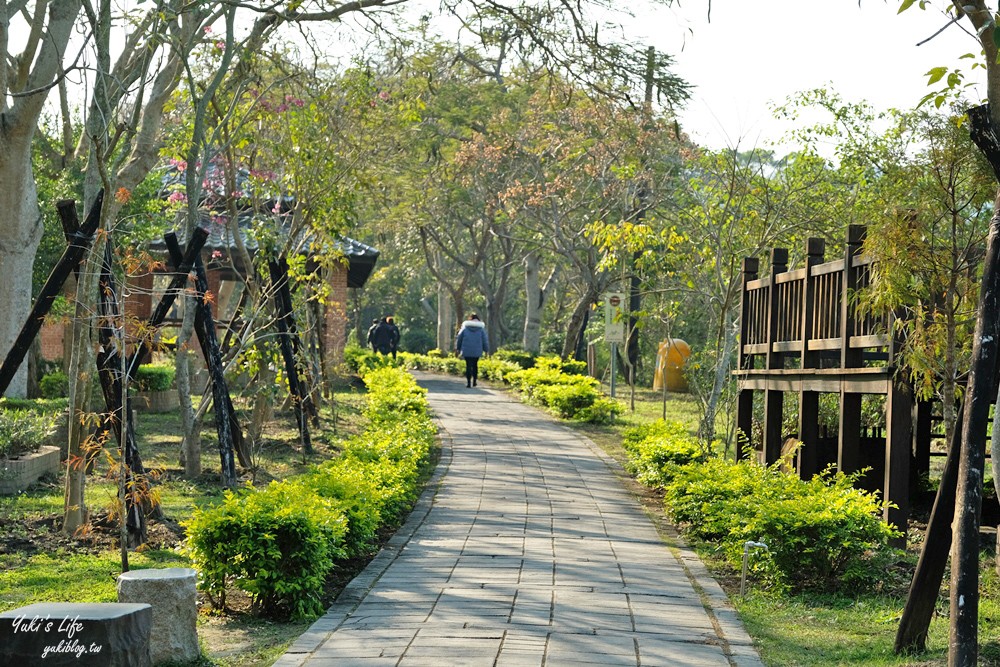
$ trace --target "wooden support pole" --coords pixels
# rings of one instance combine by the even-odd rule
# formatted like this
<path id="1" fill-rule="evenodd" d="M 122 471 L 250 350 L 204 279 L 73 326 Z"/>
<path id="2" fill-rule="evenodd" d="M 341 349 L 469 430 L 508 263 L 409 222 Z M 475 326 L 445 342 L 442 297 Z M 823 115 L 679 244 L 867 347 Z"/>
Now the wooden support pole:
<path id="1" fill-rule="evenodd" d="M 146 511 L 152 507 L 148 494 L 149 486 L 137 444 L 129 399 L 125 391 L 122 375 L 122 358 L 124 342 L 121 330 L 124 326 L 118 296 L 118 289 L 113 271 L 111 237 L 105 243 L 99 287 L 98 304 L 99 322 L 98 331 L 101 348 L 96 358 L 98 373 L 104 399 L 107 417 L 98 429 L 107 433 L 109 428 L 114 431 L 119 444 L 119 456 L 124 467 L 126 527 L 129 549 L 145 543 L 147 536 Z"/>
<path id="2" fill-rule="evenodd" d="M 955 430 L 937 492 L 921 549 L 921 553 L 913 576 L 895 640 L 894 649 L 896 653 L 912 653 L 925 651 L 930 622 L 934 614 L 952 541 L 951 522 L 955 513 L 956 492 L 961 445 L 960 441 L 964 418 L 964 411 L 959 411 Z"/>
<path id="3" fill-rule="evenodd" d="M 857 471 L 861 468 L 860 459 L 860 442 L 862 395 L 842 390 L 840 394 L 840 413 L 838 443 L 838 471 L 845 473 L 852 473 Z"/>
<path id="4" fill-rule="evenodd" d="M 858 271 L 853 265 L 855 258 L 861 254 L 866 233 L 866 228 L 862 225 L 852 225 L 848 229 L 841 294 L 841 332 L 841 369 L 861 367 L 862 361 L 862 355 L 861 350 L 850 346 L 850 339 L 856 331 L 855 310 L 852 301 L 858 287 Z"/>
<path id="5" fill-rule="evenodd" d="M 288 277 L 289 266 L 284 256 L 277 259 L 280 272 L 285 278 L 278 283 L 278 293 L 282 301 L 281 308 L 284 314 L 286 328 L 292 347 L 293 356 L 297 360 L 302 360 L 301 346 L 294 316 L 293 305 Z M 311 396 L 310 390 L 312 385 L 310 376 L 303 361 L 302 367 L 305 372 L 301 373 L 299 379 L 299 390 L 303 408 L 305 412 L 312 420 L 314 426 L 319 427 L 319 416 Z"/>
<path id="6" fill-rule="evenodd" d="M 741 288 L 740 337 L 738 347 L 738 368 L 745 371 L 752 366 L 752 357 L 746 353 L 745 346 L 749 344 L 749 333 L 751 325 L 749 294 L 747 287 L 747 282 L 758 279 L 759 263 L 758 258 L 748 257 L 743 259 L 742 267 Z M 746 458 L 755 448 L 752 439 L 753 409 L 754 390 L 740 389 L 737 406 L 737 439 L 735 456 L 737 461 Z"/>
<path id="7" fill-rule="evenodd" d="M 930 469 L 930 455 L 932 436 L 932 403 L 928 401 L 915 400 L 913 407 L 913 455 L 911 473 L 911 488 L 918 489 L 921 481 L 929 475 Z"/>
<path id="8" fill-rule="evenodd" d="M 189 274 L 208 236 L 207 230 L 199 227 L 194 230 L 185 249 L 182 261 L 176 270 L 165 292 L 161 298 L 146 324 L 146 334 L 139 342 L 135 351 L 128 361 L 127 368 L 127 375 L 129 379 L 134 378 L 138 368 L 151 351 L 153 330 L 164 320 L 180 291 L 187 283 Z"/>
<path id="9" fill-rule="evenodd" d="M 817 353 L 810 349 L 815 314 L 816 290 L 812 273 L 813 267 L 823 263 L 825 251 L 825 241 L 819 238 L 809 238 L 806 243 L 805 277 L 802 292 L 802 305 L 800 365 L 801 369 L 816 368 Z M 801 478 L 808 480 L 820 472 L 819 453 L 819 393 L 814 391 L 799 391 L 799 413 L 798 436 L 802 444 L 798 457 L 798 471 Z"/>
<path id="10" fill-rule="evenodd" d="M 193 264 L 196 294 L 195 330 L 210 374 L 215 418 L 219 446 L 221 482 L 225 488 L 234 488 L 237 484 L 237 475 L 234 456 L 234 452 L 243 449 L 236 446 L 236 441 L 243 442 L 242 433 L 235 414 L 224 373 L 222 360 L 210 304 L 207 298 L 208 282 L 205 270 L 199 253 Z M 175 266 L 179 267 L 184 258 L 175 234 L 169 233 L 164 236 L 168 251 Z M 249 457 L 241 451 L 241 463 L 249 468 Z"/>
<path id="11" fill-rule="evenodd" d="M 279 343 L 285 367 L 296 420 L 299 429 L 304 453 L 309 454 L 313 452 L 306 414 L 303 408 L 302 391 L 299 382 L 299 374 L 290 336 L 285 302 L 282 294 L 281 283 L 288 280 L 287 272 L 282 270 L 282 266 L 275 259 L 268 262 L 274 297 L 275 307 L 277 312 L 276 323 L 279 333 Z"/>
<path id="12" fill-rule="evenodd" d="M 908 523 L 911 445 L 912 441 L 912 394 L 910 388 L 893 381 L 886 401 L 886 434 L 883 497 L 890 504 L 885 507 L 884 514 L 885 520 L 902 532 L 902 536 L 895 545 L 904 548 Z"/>
<path id="13" fill-rule="evenodd" d="M 753 406 L 754 390 L 742 389 L 738 392 L 737 413 L 737 438 L 735 455 L 737 460 L 742 460 L 748 457 L 754 450 L 754 444 L 752 440 Z"/>
<path id="14" fill-rule="evenodd" d="M 778 293 L 775 278 L 777 274 L 787 272 L 788 250 L 781 248 L 773 248 L 771 254 L 770 278 L 768 296 L 767 343 L 766 366 L 768 370 L 782 369 L 784 360 L 784 354 L 774 351 L 774 343 L 776 339 L 780 316 L 779 312 Z M 764 459 L 767 466 L 779 460 L 782 444 L 783 391 L 768 388 L 765 392 Z"/>
<path id="15" fill-rule="evenodd" d="M 819 393 L 814 391 L 801 391 L 799 395 L 799 414 L 798 437 L 802 445 L 798 454 L 798 472 L 801 479 L 808 480 L 820 472 L 819 455 Z"/>
<path id="16" fill-rule="evenodd" d="M 0 367 L 0 395 L 6 392 L 39 330 L 54 301 L 59 295 L 70 273 L 78 269 L 79 265 L 93 241 L 93 237 L 100 223 L 104 192 L 100 190 L 82 226 L 78 227 L 74 200 L 60 200 L 57 205 L 64 229 L 72 239 L 48 277 L 25 322 Z"/>

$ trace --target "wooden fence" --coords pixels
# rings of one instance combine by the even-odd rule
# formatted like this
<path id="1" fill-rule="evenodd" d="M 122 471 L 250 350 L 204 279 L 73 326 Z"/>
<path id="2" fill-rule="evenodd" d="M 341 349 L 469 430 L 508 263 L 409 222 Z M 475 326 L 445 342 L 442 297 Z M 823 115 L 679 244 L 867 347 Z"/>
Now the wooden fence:
<path id="1" fill-rule="evenodd" d="M 769 464 L 780 459 L 783 443 L 792 435 L 802 443 L 795 462 L 800 476 L 808 479 L 832 461 L 844 473 L 871 467 L 865 487 L 880 489 L 892 506 L 885 511 L 886 520 L 902 529 L 907 525 L 911 481 L 929 468 L 930 436 L 930 405 L 912 401 L 912 389 L 895 377 L 895 342 L 888 334 L 891 330 L 889 319 L 862 315 L 857 308 L 857 292 L 869 285 L 871 259 L 861 253 L 866 228 L 856 224 L 849 227 L 844 257 L 826 262 L 824 240 L 812 238 L 807 241 L 805 267 L 788 270 L 788 251 L 778 248 L 771 251 L 769 274 L 760 277 L 757 258 L 744 259 L 738 376 L 739 388 L 737 423 L 744 441 L 760 451 L 763 461 Z M 884 441 L 864 433 L 862 426 L 862 397 L 866 394 L 885 395 Z M 820 394 L 836 394 L 840 410 L 835 451 L 819 431 Z M 784 393 L 798 394 L 798 427 L 795 433 L 782 432 Z M 763 424 L 754 438 L 754 398 L 763 401 Z"/>

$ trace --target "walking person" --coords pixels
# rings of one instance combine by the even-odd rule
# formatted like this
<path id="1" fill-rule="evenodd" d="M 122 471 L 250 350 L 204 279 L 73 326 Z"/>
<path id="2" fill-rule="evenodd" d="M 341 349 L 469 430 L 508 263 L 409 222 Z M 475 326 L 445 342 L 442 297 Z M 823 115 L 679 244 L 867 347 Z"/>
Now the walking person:
<path id="1" fill-rule="evenodd" d="M 489 353 L 489 341 L 485 326 L 476 313 L 471 313 L 463 323 L 456 340 L 456 353 L 465 360 L 466 368 L 465 375 L 468 387 L 476 386 L 478 378 L 478 362 L 481 356 Z"/>
<path id="2" fill-rule="evenodd" d="M 387 355 L 392 354 L 395 359 L 395 347 L 399 334 L 398 330 L 392 322 L 392 318 L 388 316 L 382 318 L 372 333 L 372 342 L 374 350 L 380 354 Z"/>
<path id="3" fill-rule="evenodd" d="M 377 328 L 380 322 L 379 318 L 374 318 L 367 332 L 367 344 L 371 348 L 373 352 L 377 350 L 374 340 L 374 335 Z"/>
<path id="4" fill-rule="evenodd" d="M 394 322 L 394 318 L 391 316 L 386 316 L 386 323 L 389 329 L 390 343 L 390 348 L 393 360 L 396 360 L 397 351 L 400 339 L 400 331 L 398 327 Z"/>

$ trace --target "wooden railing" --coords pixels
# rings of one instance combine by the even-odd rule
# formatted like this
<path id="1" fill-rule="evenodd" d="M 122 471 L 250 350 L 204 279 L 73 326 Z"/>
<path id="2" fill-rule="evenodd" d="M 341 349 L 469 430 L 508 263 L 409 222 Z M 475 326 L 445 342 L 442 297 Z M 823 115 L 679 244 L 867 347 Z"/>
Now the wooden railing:
<path id="1" fill-rule="evenodd" d="M 861 367 L 865 351 L 875 348 L 890 348 L 886 354 L 892 355 L 887 318 L 858 314 L 855 295 L 870 284 L 871 258 L 860 254 L 865 231 L 863 226 L 851 225 L 844 258 L 823 262 L 824 244 L 823 239 L 808 239 L 806 266 L 792 271 L 787 268 L 788 250 L 774 249 L 771 254 L 770 273 L 762 278 L 758 276 L 759 261 L 755 258 L 745 258 L 743 266 L 741 338 L 739 366 L 741 370 L 784 368 L 786 360 L 799 356 L 799 368 L 815 367 L 818 357 L 832 357 L 834 351 L 840 352 L 840 368 Z"/>

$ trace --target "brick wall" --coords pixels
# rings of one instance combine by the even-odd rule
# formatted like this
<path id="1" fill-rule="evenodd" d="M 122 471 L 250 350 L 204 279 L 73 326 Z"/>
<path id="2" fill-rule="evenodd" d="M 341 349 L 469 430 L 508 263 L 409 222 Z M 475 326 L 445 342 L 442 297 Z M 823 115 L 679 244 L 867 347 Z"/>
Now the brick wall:
<path id="1" fill-rule="evenodd" d="M 347 274 L 347 264 L 338 264 L 331 271 L 329 278 L 330 291 L 325 308 L 324 329 L 323 334 L 325 355 L 323 361 L 324 367 L 328 368 L 340 364 L 343 360 L 344 349 L 346 344 L 348 321 L 346 314 L 348 299 Z"/>

